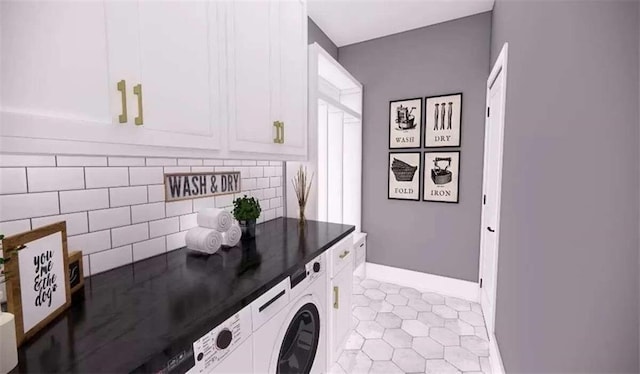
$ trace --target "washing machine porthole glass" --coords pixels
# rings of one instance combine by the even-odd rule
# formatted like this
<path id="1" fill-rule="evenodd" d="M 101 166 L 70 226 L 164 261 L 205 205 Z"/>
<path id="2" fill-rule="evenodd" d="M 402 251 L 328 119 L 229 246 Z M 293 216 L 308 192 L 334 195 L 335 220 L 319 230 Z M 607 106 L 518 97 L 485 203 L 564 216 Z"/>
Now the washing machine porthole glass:
<path id="1" fill-rule="evenodd" d="M 311 303 L 307 303 L 299 309 L 293 318 L 286 331 L 279 354 L 277 364 L 277 374 L 294 374 L 309 373 L 313 364 L 317 350 L 320 332 L 320 322 L 319 313 L 317 307 Z"/>

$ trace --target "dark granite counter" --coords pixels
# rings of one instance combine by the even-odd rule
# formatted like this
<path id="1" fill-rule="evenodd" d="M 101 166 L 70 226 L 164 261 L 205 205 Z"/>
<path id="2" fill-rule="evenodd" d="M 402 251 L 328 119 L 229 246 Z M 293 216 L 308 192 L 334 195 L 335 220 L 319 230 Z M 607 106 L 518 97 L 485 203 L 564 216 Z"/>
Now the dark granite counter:
<path id="1" fill-rule="evenodd" d="M 84 289 L 75 295 L 71 308 L 19 349 L 19 366 L 12 372 L 75 372 L 84 373 L 107 372 L 184 372 L 194 365 L 192 343 L 308 262 L 355 230 L 353 226 L 308 221 L 304 230 L 300 230 L 297 220 L 282 218 L 258 225 L 256 239 L 210 256 L 194 255 L 184 248 L 87 278 Z"/>

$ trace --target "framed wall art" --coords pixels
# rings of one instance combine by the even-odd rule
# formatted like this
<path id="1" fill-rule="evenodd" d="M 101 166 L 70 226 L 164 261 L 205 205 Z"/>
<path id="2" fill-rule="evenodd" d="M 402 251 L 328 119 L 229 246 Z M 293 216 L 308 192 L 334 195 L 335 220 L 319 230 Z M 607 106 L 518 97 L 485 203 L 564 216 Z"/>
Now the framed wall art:
<path id="1" fill-rule="evenodd" d="M 19 345 L 34 335 L 69 307 L 71 303 L 71 291 L 69 281 L 67 239 L 65 222 L 60 222 L 2 239 L 3 248 L 9 260 L 5 265 L 7 273 L 7 307 L 9 312 L 15 315 L 17 344 Z"/>
<path id="2" fill-rule="evenodd" d="M 434 151 L 432 152 L 424 152 L 423 193 L 423 201 L 457 203 L 459 202 L 460 159 L 460 151 Z"/>
<path id="3" fill-rule="evenodd" d="M 388 198 L 402 200 L 420 200 L 420 182 L 421 156 L 420 152 L 394 153 L 389 153 L 388 176 Z"/>
<path id="4" fill-rule="evenodd" d="M 425 98 L 425 121 L 424 140 L 425 147 L 459 147 L 461 144 L 462 93 L 452 94 Z"/>
<path id="5" fill-rule="evenodd" d="M 389 117 L 389 149 L 415 148 L 420 148 L 422 136 L 422 98 L 416 98 L 414 99 L 409 99 L 393 101 L 390 102 Z"/>

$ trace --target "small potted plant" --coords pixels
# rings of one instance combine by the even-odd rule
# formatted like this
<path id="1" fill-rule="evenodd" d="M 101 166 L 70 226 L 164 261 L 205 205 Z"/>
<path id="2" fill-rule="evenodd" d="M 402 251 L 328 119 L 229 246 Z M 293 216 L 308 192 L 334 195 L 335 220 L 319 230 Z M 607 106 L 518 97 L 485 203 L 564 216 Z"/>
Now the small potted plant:
<path id="1" fill-rule="evenodd" d="M 261 208 L 258 200 L 252 197 L 250 198 L 245 195 L 243 196 L 245 197 L 237 198 L 233 201 L 234 207 L 232 214 L 239 223 L 242 231 L 242 237 L 249 238 L 255 237 L 256 223 L 257 218 L 261 215 Z"/>

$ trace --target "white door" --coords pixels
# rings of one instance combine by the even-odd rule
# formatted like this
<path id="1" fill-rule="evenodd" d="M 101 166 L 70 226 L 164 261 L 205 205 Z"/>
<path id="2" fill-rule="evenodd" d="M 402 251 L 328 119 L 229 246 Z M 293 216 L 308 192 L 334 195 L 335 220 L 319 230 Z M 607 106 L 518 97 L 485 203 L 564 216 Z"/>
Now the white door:
<path id="1" fill-rule="evenodd" d="M 33 138 L 76 139 L 93 139 L 92 129 L 110 126 L 112 120 L 109 97 L 110 88 L 107 45 L 105 27 L 105 9 L 103 1 L 84 2 L 70 1 L 0 1 L 0 98 L 1 122 L 0 133 L 4 136 L 17 136 Z"/>
<path id="2" fill-rule="evenodd" d="M 483 200 L 482 211 L 480 281 L 481 285 L 481 304 L 486 323 L 489 336 L 492 337 L 494 332 L 496 292 L 498 263 L 498 249 L 500 218 L 500 209 L 502 174 L 503 135 L 504 131 L 504 117 L 507 65 L 507 45 L 505 45 L 490 75 L 487 86 L 487 116 L 485 128 L 485 138 L 483 188 Z"/>
<path id="3" fill-rule="evenodd" d="M 332 303 L 330 306 L 332 313 L 333 329 L 329 331 L 332 333 L 331 346 L 331 352 L 334 362 L 342 350 L 344 343 L 351 330 L 352 320 L 352 299 L 353 277 L 353 270 L 352 266 L 345 266 L 332 280 Z"/>

